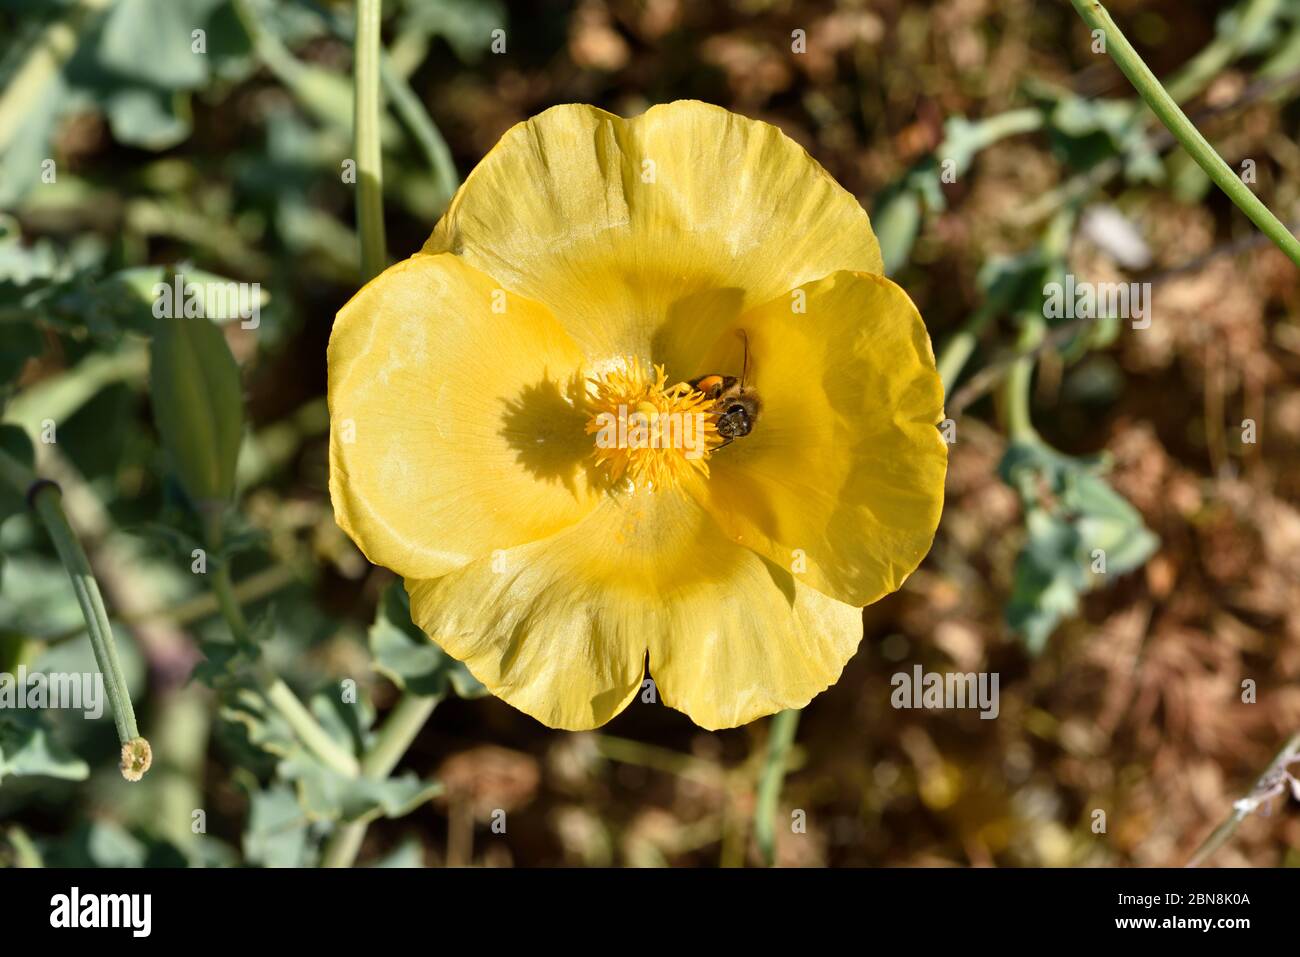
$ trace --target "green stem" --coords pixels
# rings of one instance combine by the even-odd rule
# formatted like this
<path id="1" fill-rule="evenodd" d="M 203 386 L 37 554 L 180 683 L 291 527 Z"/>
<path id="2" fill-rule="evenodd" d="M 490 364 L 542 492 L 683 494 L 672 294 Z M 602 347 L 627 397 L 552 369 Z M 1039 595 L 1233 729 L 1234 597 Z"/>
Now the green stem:
<path id="1" fill-rule="evenodd" d="M 236 639 L 244 640 L 247 634 L 247 620 L 233 587 L 228 565 L 222 560 L 215 568 L 211 576 L 212 588 L 218 609 Z"/>
<path id="2" fill-rule="evenodd" d="M 1026 319 L 1017 343 L 1017 352 L 1029 354 L 1013 362 L 1002 385 L 1001 406 L 1004 430 L 1012 441 L 1031 442 L 1039 441 L 1039 437 L 1032 424 L 1030 409 L 1032 377 L 1037 358 L 1034 349 L 1043 337 L 1045 330 L 1043 320 L 1037 317 Z"/>
<path id="3" fill-rule="evenodd" d="M 356 757 L 330 737 L 311 713 L 282 679 L 272 673 L 258 670 L 258 687 L 263 697 L 279 714 L 296 734 L 300 741 L 324 763 L 345 776 L 355 777 L 360 771 Z M 228 565 L 221 560 L 210 574 L 211 585 L 219 610 L 236 640 L 247 640 L 248 627 L 246 618 L 233 589 Z M 210 549 L 217 549 L 220 543 L 219 522 L 214 519 L 209 522 L 208 540 Z"/>
<path id="4" fill-rule="evenodd" d="M 281 678 L 267 674 L 259 683 L 263 695 L 292 729 L 305 746 L 330 768 L 347 777 L 356 777 L 361 769 L 355 756 L 340 745 L 325 731 L 307 708 Z"/>
<path id="5" fill-rule="evenodd" d="M 368 828 L 365 822 L 355 821 L 340 824 L 331 835 L 324 848 L 319 865 L 324 868 L 351 868 L 359 854 Z"/>
<path id="6" fill-rule="evenodd" d="M 45 866 L 39 848 L 19 825 L 11 825 L 7 832 L 8 838 L 14 852 L 14 866 L 20 868 L 41 868 Z"/>
<path id="7" fill-rule="evenodd" d="M 123 745 L 140 736 L 102 596 L 86 555 L 62 508 L 61 493 L 56 485 L 43 485 L 35 494 L 33 503 L 48 531 L 62 562 L 67 570 L 84 617 L 97 664 L 105 679 L 120 741 Z"/>
<path id="8" fill-rule="evenodd" d="M 391 773 L 434 711 L 442 698 L 406 693 L 386 718 L 385 724 L 373 745 L 362 760 L 361 769 L 363 776 L 375 779 L 384 779 Z"/>
<path id="9" fill-rule="evenodd" d="M 1253 812 L 1253 808 L 1242 804 L 1236 804 L 1229 815 L 1194 853 L 1186 866 L 1190 868 L 1200 866 L 1234 834 L 1241 822 Z M 1289 739 L 1257 781 L 1256 790 L 1263 780 L 1300 757 L 1300 731 Z"/>
<path id="10" fill-rule="evenodd" d="M 154 608 L 128 614 L 120 611 L 113 619 L 120 625 L 129 627 L 160 622 L 182 626 L 201 620 L 221 610 L 216 595 L 209 591 L 199 593 L 173 605 Z M 246 578 L 233 586 L 231 590 L 237 605 L 257 601 L 299 581 L 299 576 L 291 566 L 281 564 L 271 566 Z M 76 626 L 39 640 L 48 647 L 78 637 L 86 630 L 81 626 Z"/>
<path id="11" fill-rule="evenodd" d="M 987 299 L 980 305 L 963 326 L 945 345 L 937 361 L 938 372 L 944 387 L 945 398 L 951 396 L 954 385 L 973 352 L 981 335 L 1000 306 L 1000 302 Z"/>
<path id="12" fill-rule="evenodd" d="M 1028 358 L 1018 359 L 1012 366 L 1004 383 L 1005 419 L 1006 430 L 1011 440 L 1029 439 L 1036 435 L 1032 425 L 1029 409 L 1030 402 L 1029 397 L 1034 361 Z"/>
<path id="13" fill-rule="evenodd" d="M 800 714 L 799 709 L 790 709 L 777 714 L 770 721 L 767 756 L 760 778 L 755 809 L 755 835 L 760 852 L 766 864 L 771 867 L 775 860 L 775 815 L 786 771 L 788 754 L 796 735 Z"/>
<path id="14" fill-rule="evenodd" d="M 386 57 L 381 57 L 381 76 L 385 91 L 392 100 L 394 108 L 420 147 L 434 175 L 435 181 L 445 202 L 449 202 L 459 186 L 459 179 L 449 146 L 407 81 L 399 74 Z"/>
<path id="15" fill-rule="evenodd" d="M 140 736 L 134 711 L 101 592 L 85 552 L 63 509 L 61 489 L 53 482 L 39 483 L 34 472 L 17 459 L 0 450 L 0 476 L 22 494 L 29 495 L 31 505 L 41 520 L 70 579 L 87 628 L 97 666 L 105 682 L 122 751 L 122 774 L 129 780 L 139 780 L 148 769 L 151 759 L 151 750 L 147 741 Z"/>
<path id="16" fill-rule="evenodd" d="M 719 772 L 717 766 L 694 756 L 631 739 L 621 738 L 603 734 L 594 735 L 596 749 L 602 758 L 618 762 L 682 777 L 709 788 L 720 789 L 726 786 L 725 776 Z"/>
<path id="17" fill-rule="evenodd" d="M 270 672 L 260 668 L 256 671 L 258 688 L 267 703 L 277 711 L 304 745 L 324 763 L 341 774 L 354 778 L 360 771 L 356 757 L 332 738 L 282 679 Z M 228 565 L 224 560 L 218 560 L 210 575 L 211 587 L 221 614 L 235 639 L 242 642 L 248 640 L 248 623 L 233 588 Z M 206 537 L 209 550 L 215 552 L 221 547 L 222 531 L 220 514 L 214 511 L 206 515 Z"/>
<path id="18" fill-rule="evenodd" d="M 382 202 L 382 154 L 379 131 L 382 54 L 380 40 L 381 0 L 358 0 L 354 46 L 355 78 L 354 135 L 358 177 L 357 205 L 363 282 L 381 273 L 387 263 Z M 361 774 L 373 778 L 385 778 L 408 748 L 436 706 L 439 699 L 408 694 L 404 695 L 389 717 L 374 746 L 362 759 Z M 452 169 L 451 175 L 443 174 L 444 189 L 454 189 L 454 169 L 440 136 L 428 136 L 432 127 L 421 122 L 425 117 L 413 95 L 405 96 L 398 89 L 397 105 L 436 168 Z M 326 844 L 321 864 L 327 867 L 348 867 L 356 860 L 367 829 L 365 821 L 341 825 Z M 388 90 L 394 90 L 396 74 L 389 69 Z"/>
<path id="19" fill-rule="evenodd" d="M 382 202 L 382 155 L 380 139 L 380 25 L 382 0 L 357 0 L 356 16 L 354 130 L 357 171 L 357 215 L 361 249 L 361 269 L 363 282 L 374 278 L 387 266 L 387 257 Z"/>
<path id="20" fill-rule="evenodd" d="M 1045 120 L 1043 112 L 1036 108 L 1023 108 L 1005 112 L 974 123 L 967 129 L 964 148 L 974 153 L 981 152 L 1000 140 L 1025 133 L 1037 131 L 1044 126 Z M 935 152 L 938 157 L 946 157 L 954 150 L 946 138 Z"/>
<path id="21" fill-rule="evenodd" d="M 448 202 L 459 186 L 459 179 L 449 147 L 418 96 L 410 85 L 405 74 L 394 65 L 394 57 L 380 50 L 380 74 L 384 92 L 392 101 L 394 109 L 421 149 L 434 174 L 435 181 Z M 331 27 L 336 36 L 348 42 L 355 42 L 355 29 L 341 17 L 334 15 L 330 17 Z"/>
<path id="22" fill-rule="evenodd" d="M 424 696 L 408 693 L 403 695 L 391 712 L 376 740 L 361 762 L 361 773 L 364 777 L 377 780 L 385 778 L 391 773 L 425 724 L 441 699 L 433 696 Z M 351 867 L 355 861 L 364 840 L 368 826 L 366 821 L 356 821 L 339 825 L 325 846 L 321 861 L 322 867 Z"/>
<path id="23" fill-rule="evenodd" d="M 1207 142 L 1150 70 L 1124 36 L 1099 0 L 1071 0 L 1077 12 L 1090 27 L 1103 32 L 1108 53 L 1162 123 L 1217 185 L 1296 265 L 1300 267 L 1300 242 L 1263 204 Z"/>
<path id="24" fill-rule="evenodd" d="M 1171 98 L 1177 102 L 1184 102 L 1205 88 L 1220 71 L 1241 55 L 1276 16 L 1283 0 L 1249 0 L 1240 12 L 1235 11 L 1235 25 L 1231 32 L 1219 34 L 1174 75 L 1165 87 Z"/>

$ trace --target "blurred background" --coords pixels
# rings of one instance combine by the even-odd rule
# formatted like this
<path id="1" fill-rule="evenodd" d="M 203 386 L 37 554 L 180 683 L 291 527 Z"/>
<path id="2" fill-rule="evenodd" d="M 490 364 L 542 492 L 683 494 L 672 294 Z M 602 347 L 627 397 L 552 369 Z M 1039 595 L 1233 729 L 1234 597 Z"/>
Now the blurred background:
<path id="1" fill-rule="evenodd" d="M 891 275 L 916 300 L 941 357 L 954 431 L 945 511 L 933 551 L 901 592 L 865 610 L 865 640 L 839 682 L 804 709 L 776 810 L 776 862 L 791 865 L 1182 865 L 1300 724 L 1300 276 L 1163 133 L 1066 0 L 850 0 L 819 2 L 388 0 L 384 5 L 384 179 L 388 248 L 395 259 L 417 251 L 459 182 L 508 127 L 556 103 L 587 102 L 626 116 L 679 97 L 705 100 L 781 126 L 871 211 Z M 326 347 L 333 315 L 359 285 L 353 187 L 342 173 L 351 149 L 353 5 L 303 0 L 0 0 L 0 376 L 5 419 L 37 439 L 52 421 L 58 441 L 36 444 L 41 472 L 57 480 L 105 592 L 141 723 L 160 760 L 141 784 L 121 781 L 111 720 L 62 713 L 0 718 L 0 861 L 10 864 L 313 864 L 342 810 L 278 744 L 268 720 L 213 674 L 229 632 L 190 563 L 192 519 L 161 447 L 149 397 L 150 288 L 171 269 L 258 284 L 265 299 L 257 329 L 215 314 L 242 376 L 246 421 L 226 560 L 267 664 L 326 717 L 341 680 L 356 681 L 362 702 L 341 720 L 361 738 L 413 682 L 401 609 L 387 607 L 392 573 L 370 566 L 333 522 L 327 487 Z M 405 780 L 441 784 L 383 805 L 360 846 L 360 864 L 747 866 L 762 861 L 752 822 L 772 723 L 709 734 L 672 709 L 638 701 L 598 733 L 557 733 L 459 681 L 441 683 L 446 695 L 398 768 Z M 1111 14 L 1213 144 L 1285 223 L 1300 221 L 1300 5 L 1289 1 L 1114 0 Z M 20 509 L 0 525 L 0 669 L 94 670 L 77 603 L 43 529 Z M 1082 280 L 1151 282 L 1151 326 L 1043 318 L 1042 284 L 1067 272 Z M 894 710 L 890 677 L 919 663 L 926 671 L 999 672 L 1001 712 Z M 1300 818 L 1294 803 L 1247 819 L 1214 863 L 1300 865 Z M 1043 444 L 1008 458 L 1009 355 L 1037 349 L 1028 407 Z M 1088 573 L 1088 534 L 1100 528 L 1109 544 L 1106 575 Z"/>

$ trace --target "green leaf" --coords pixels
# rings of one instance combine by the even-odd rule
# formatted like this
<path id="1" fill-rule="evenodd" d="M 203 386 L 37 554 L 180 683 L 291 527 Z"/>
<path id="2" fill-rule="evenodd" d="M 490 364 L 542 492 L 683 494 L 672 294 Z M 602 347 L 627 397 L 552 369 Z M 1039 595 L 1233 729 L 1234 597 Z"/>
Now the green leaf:
<path id="1" fill-rule="evenodd" d="M 105 97 L 104 106 L 114 138 L 122 144 L 157 151 L 175 146 L 189 136 L 192 129 L 188 99 L 183 93 L 141 86 L 130 86 L 114 90 Z"/>
<path id="2" fill-rule="evenodd" d="M 1078 613 L 1080 591 L 1084 586 L 1081 568 L 1076 560 L 1077 538 L 1068 522 L 1051 516 L 1039 509 L 1027 513 L 1028 541 L 1017 560 L 1012 591 L 1006 610 L 1007 623 L 1022 638 L 1027 649 L 1033 654 L 1040 653 L 1059 621 Z"/>
<path id="3" fill-rule="evenodd" d="M 166 89 L 198 89 L 208 81 L 208 62 L 206 54 L 193 52 L 193 30 L 205 29 L 212 12 L 224 0 L 118 0 L 110 12 L 99 37 L 97 59 L 101 66 L 121 76 Z"/>
<path id="4" fill-rule="evenodd" d="M 386 588 L 379 603 L 375 620 L 369 632 L 369 642 L 376 669 L 400 688 L 416 694 L 437 697 L 444 697 L 449 686 L 461 698 L 476 698 L 487 694 L 486 688 L 472 676 L 464 664 L 448 655 L 411 621 L 408 595 L 400 581 L 394 581 Z"/>
<path id="5" fill-rule="evenodd" d="M 358 755 L 369 745 L 371 737 L 370 732 L 376 717 L 375 708 L 364 694 L 344 695 L 339 688 L 314 694 L 310 701 L 310 709 L 324 730 L 338 743 L 351 752 Z"/>
<path id="6" fill-rule="evenodd" d="M 258 549 L 266 543 L 267 533 L 252 526 L 234 509 L 227 509 L 221 517 L 222 528 L 220 548 L 212 549 L 204 542 L 205 531 L 198 517 L 188 508 L 166 507 L 157 521 L 147 521 L 122 529 L 129 533 L 146 539 L 170 560 L 189 566 L 194 561 L 194 549 L 205 549 L 208 566 L 230 562 L 234 556 Z"/>
<path id="7" fill-rule="evenodd" d="M 441 792 L 442 788 L 439 783 L 422 781 L 412 773 L 380 780 L 363 777 L 346 777 L 320 763 L 304 750 L 281 762 L 278 769 L 280 775 L 297 786 L 298 800 L 306 816 L 312 821 L 369 821 L 379 817 L 397 818 L 407 814 Z"/>
<path id="8" fill-rule="evenodd" d="M 109 820 L 102 820 L 82 824 L 52 847 L 47 854 L 47 866 L 59 868 L 73 867 L 78 868 L 134 868 L 146 866 L 148 847 L 123 827 Z"/>
<path id="9" fill-rule="evenodd" d="M 1155 551 L 1160 541 L 1145 526 L 1139 513 L 1097 474 L 1102 463 L 1070 458 L 1036 442 L 1020 442 L 1010 445 L 998 469 L 1004 480 L 1019 493 L 1025 512 L 1027 540 L 1017 560 L 1012 591 L 1006 610 L 1008 624 L 1023 640 L 1030 653 L 1040 652 L 1060 621 L 1077 613 L 1081 596 L 1107 583 L 1112 578 L 1140 567 Z"/>
<path id="10" fill-rule="evenodd" d="M 265 630 L 262 626 L 266 620 L 265 614 L 249 629 L 249 640 L 242 642 L 219 640 L 200 640 L 200 649 L 204 657 L 191 672 L 190 681 L 196 681 L 219 690 L 248 684 L 248 672 L 261 657 L 261 643 L 259 639 Z"/>
<path id="11" fill-rule="evenodd" d="M 1085 99 L 1063 90 L 1049 117 L 1049 128 L 1054 146 L 1073 167 L 1087 169 L 1112 156 L 1119 156 L 1124 162 L 1125 174 L 1129 181 L 1157 183 L 1164 179 L 1164 169 L 1146 134 L 1142 123 L 1135 121 L 1135 103 L 1131 100 L 1107 99 Z"/>
<path id="12" fill-rule="evenodd" d="M 175 525 L 162 521 L 148 521 L 123 529 L 131 534 L 147 539 L 151 545 L 157 546 L 177 560 L 189 564 L 194 550 L 203 548 L 204 544 L 194 531 L 181 525 Z"/>
<path id="13" fill-rule="evenodd" d="M 321 763 L 314 754 L 304 748 L 280 715 L 266 707 L 259 694 L 249 689 L 239 689 L 229 696 L 222 713 L 225 718 L 244 726 L 250 744 L 277 758 L 276 772 L 279 779 L 293 784 L 299 815 L 311 822 L 368 821 L 380 816 L 393 818 L 403 816 L 441 791 L 441 785 L 408 774 L 380 780 L 346 776 Z M 369 745 L 375 713 L 370 703 L 360 696 L 356 702 L 345 702 L 335 689 L 313 695 L 310 704 L 313 713 L 329 736 L 356 754 Z"/>
<path id="14" fill-rule="evenodd" d="M 44 256 L 14 254 L 8 245 L 0 244 L 0 278 L 0 291 L 0 304 L 8 313 L 27 314 L 27 318 L 6 322 L 0 328 L 0 372 L 4 369 L 6 356 L 13 352 L 16 360 L 40 350 L 40 341 L 31 337 L 44 325 L 62 333 L 84 330 L 101 341 L 114 344 L 127 331 L 149 336 L 156 328 L 155 303 L 173 303 L 167 311 L 178 318 L 202 316 L 219 323 L 249 318 L 249 313 L 266 305 L 270 297 L 260 288 L 255 302 L 235 280 L 178 263 L 173 271 L 161 266 L 132 267 L 103 275 L 98 266 L 84 267 L 68 261 L 50 261 Z M 183 275 L 185 282 L 177 303 L 173 274 Z M 25 325 L 32 333 L 18 338 Z"/>
<path id="15" fill-rule="evenodd" d="M 461 62 L 476 63 L 490 46 L 493 29 L 506 27 L 506 11 L 504 5 L 496 0 L 426 0 L 408 5 L 403 28 L 418 29 L 445 38 Z"/>
<path id="16" fill-rule="evenodd" d="M 243 837 L 244 855 L 249 862 L 267 867 L 298 867 L 310 865 L 313 861 L 310 825 L 291 787 L 277 784 L 251 795 L 248 826 Z"/>
<path id="17" fill-rule="evenodd" d="M 26 710 L 3 709 L 0 713 L 0 782 L 7 776 L 43 776 L 76 781 L 85 780 L 90 772 L 87 764 L 53 740 L 38 714 Z"/>
<path id="18" fill-rule="evenodd" d="M 158 319 L 151 349 L 151 391 L 155 421 L 183 488 L 195 504 L 225 502 L 233 496 L 235 471 L 243 424 L 243 411 L 239 370 L 221 331 L 207 318 Z"/>

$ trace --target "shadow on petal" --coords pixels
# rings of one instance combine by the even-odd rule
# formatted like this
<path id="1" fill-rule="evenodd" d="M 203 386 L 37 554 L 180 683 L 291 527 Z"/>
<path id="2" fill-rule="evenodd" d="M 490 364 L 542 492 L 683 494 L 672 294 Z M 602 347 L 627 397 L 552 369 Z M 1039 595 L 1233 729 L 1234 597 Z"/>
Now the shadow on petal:
<path id="1" fill-rule="evenodd" d="M 717 346 L 724 332 L 739 318 L 745 292 L 738 288 L 717 288 L 694 293 L 678 299 L 669 306 L 665 320 L 656 330 L 651 341 L 652 360 L 656 363 L 663 364 L 672 378 L 682 381 L 723 370 L 709 366 L 718 356 Z"/>
<path id="2" fill-rule="evenodd" d="M 536 383 L 524 387 L 515 398 L 505 400 L 500 433 L 515 453 L 517 463 L 538 479 L 561 484 L 576 497 L 580 495 L 576 479 L 585 470 L 589 488 L 595 479 L 592 438 L 583 431 L 588 417 L 583 405 L 585 379 L 576 373 L 565 384 L 547 377 Z"/>

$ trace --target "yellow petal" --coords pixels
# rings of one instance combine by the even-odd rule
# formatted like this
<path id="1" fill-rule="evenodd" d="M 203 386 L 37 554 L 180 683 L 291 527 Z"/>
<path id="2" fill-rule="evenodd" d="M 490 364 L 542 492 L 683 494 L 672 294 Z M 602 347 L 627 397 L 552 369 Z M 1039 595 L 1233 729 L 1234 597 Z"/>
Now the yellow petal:
<path id="1" fill-rule="evenodd" d="M 629 121 L 586 105 L 560 105 L 512 128 L 472 172 L 426 244 L 426 252 L 451 251 L 520 294 L 548 305 L 589 357 L 638 355 L 677 369 L 695 359 L 723 325 L 744 311 L 799 285 L 841 269 L 882 272 L 880 252 L 866 213 L 803 149 L 774 127 L 695 100 L 660 105 Z"/>
<path id="2" fill-rule="evenodd" d="M 584 465 L 592 443 L 582 432 L 586 414 L 569 402 L 568 389 L 581 378 L 582 356 L 545 307 L 499 290 L 497 282 L 453 256 L 418 255 L 395 265 L 365 286 L 337 315 L 329 345 L 330 489 L 337 520 L 371 561 L 412 577 L 440 575 L 480 556 L 550 535 L 582 517 L 594 504 L 587 491 Z"/>
<path id="3" fill-rule="evenodd" d="M 728 579 L 679 590 L 658 609 L 656 627 L 650 631 L 649 665 L 664 704 L 688 714 L 697 725 L 710 730 L 735 727 L 782 710 L 807 706 L 812 698 L 835 683 L 863 636 L 862 610 L 829 597 L 795 579 L 789 572 L 746 549 L 731 545 L 717 532 L 700 543 L 708 560 L 728 563 Z"/>
<path id="4" fill-rule="evenodd" d="M 936 426 L 942 419 L 943 392 L 925 326 L 907 295 L 887 278 L 839 272 L 772 301 L 745 315 L 738 324 L 748 335 L 751 359 L 750 380 L 764 405 L 752 433 L 712 455 L 705 495 L 707 506 L 731 539 L 759 552 L 819 591 L 850 604 L 864 606 L 898 589 L 930 549 L 942 508 L 948 448 Z M 708 363 L 720 369 L 741 370 L 741 343 L 733 330 L 722 335 Z"/>
<path id="5" fill-rule="evenodd" d="M 414 620 L 450 654 L 464 662 L 492 693 L 551 727 L 579 730 L 601 725 L 627 706 L 641 687 L 646 654 L 662 700 L 707 728 L 731 727 L 788 707 L 800 707 L 834 681 L 862 638 L 861 613 L 799 584 L 787 573 L 728 541 L 693 499 L 679 492 L 643 493 L 608 498 L 581 523 L 545 541 L 529 543 L 432 581 L 407 581 Z"/>

